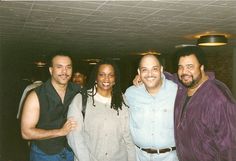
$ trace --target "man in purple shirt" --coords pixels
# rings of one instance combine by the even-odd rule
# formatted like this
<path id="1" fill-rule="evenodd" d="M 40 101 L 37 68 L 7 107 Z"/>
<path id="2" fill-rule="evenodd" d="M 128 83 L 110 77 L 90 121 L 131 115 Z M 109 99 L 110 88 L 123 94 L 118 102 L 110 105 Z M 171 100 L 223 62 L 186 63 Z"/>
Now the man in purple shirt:
<path id="1" fill-rule="evenodd" d="M 178 79 L 183 84 L 179 86 L 175 104 L 175 136 L 177 152 L 180 161 L 236 161 L 236 103 L 229 89 L 221 82 L 215 79 L 213 75 L 206 73 L 204 69 L 205 65 L 204 58 L 204 54 L 201 48 L 197 47 L 186 47 L 176 51 L 178 64 Z"/>

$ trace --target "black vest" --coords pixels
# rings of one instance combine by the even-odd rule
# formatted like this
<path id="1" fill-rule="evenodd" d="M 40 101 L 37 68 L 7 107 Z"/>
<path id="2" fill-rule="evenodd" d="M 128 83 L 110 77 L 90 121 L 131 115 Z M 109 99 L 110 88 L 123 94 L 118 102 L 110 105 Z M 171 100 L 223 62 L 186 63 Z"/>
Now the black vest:
<path id="1" fill-rule="evenodd" d="M 80 87 L 77 85 L 70 82 L 69 82 L 67 87 L 66 92 L 64 99 L 64 103 L 63 104 L 60 97 L 51 83 L 51 80 L 48 80 L 48 81 L 39 87 L 35 89 L 35 91 L 38 97 L 40 106 L 40 115 L 38 123 L 36 127 L 40 129 L 44 129 L 48 130 L 53 129 L 58 129 L 62 128 L 67 119 L 67 114 L 69 105 L 71 102 L 74 96 L 80 91 Z M 58 137 L 49 139 L 41 140 L 34 140 L 33 143 L 37 145 L 42 151 L 48 154 L 54 154 L 60 152 L 63 148 L 68 146 L 66 138 L 66 136 L 62 136 L 64 137 Z"/>

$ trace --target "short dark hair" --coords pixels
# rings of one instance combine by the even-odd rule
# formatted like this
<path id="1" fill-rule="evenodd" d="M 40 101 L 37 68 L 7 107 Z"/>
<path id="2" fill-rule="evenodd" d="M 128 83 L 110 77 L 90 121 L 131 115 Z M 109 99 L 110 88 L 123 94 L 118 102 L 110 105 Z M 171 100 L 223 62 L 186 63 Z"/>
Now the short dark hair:
<path id="1" fill-rule="evenodd" d="M 58 52 L 56 53 L 51 55 L 49 63 L 49 67 L 52 67 L 53 61 L 52 63 L 53 59 L 57 56 L 61 56 L 68 57 L 71 59 L 72 62 L 72 58 L 70 54 L 62 52 Z"/>
<path id="2" fill-rule="evenodd" d="M 198 61 L 202 66 L 203 64 L 205 68 L 206 66 L 207 62 L 206 64 L 205 52 L 198 46 L 186 46 L 188 47 L 184 47 L 179 49 L 175 52 L 176 59 L 175 59 L 177 67 L 178 65 L 179 59 L 182 57 L 191 55 L 195 55 Z"/>

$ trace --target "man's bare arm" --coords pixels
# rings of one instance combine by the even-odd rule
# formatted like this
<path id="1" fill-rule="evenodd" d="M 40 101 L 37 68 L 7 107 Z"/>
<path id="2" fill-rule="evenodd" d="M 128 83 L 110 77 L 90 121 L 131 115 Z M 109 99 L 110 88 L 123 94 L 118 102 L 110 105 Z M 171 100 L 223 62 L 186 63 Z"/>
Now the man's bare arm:
<path id="1" fill-rule="evenodd" d="M 61 129 L 56 129 L 48 130 L 35 128 L 39 120 L 40 112 L 39 101 L 35 91 L 32 91 L 28 96 L 23 107 L 23 110 L 21 122 L 21 133 L 23 138 L 29 140 L 39 140 L 53 138 L 67 135 L 69 132 L 73 130 L 76 126 L 76 122 L 71 119 L 68 119 Z"/>

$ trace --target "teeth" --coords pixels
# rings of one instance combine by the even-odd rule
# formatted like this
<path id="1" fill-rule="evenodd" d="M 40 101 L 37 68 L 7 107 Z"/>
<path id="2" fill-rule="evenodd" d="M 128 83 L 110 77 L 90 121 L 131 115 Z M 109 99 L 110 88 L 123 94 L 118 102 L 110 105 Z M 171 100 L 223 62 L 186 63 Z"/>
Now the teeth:
<path id="1" fill-rule="evenodd" d="M 186 79 L 190 78 L 190 76 L 185 76 L 182 78 Z"/>
<path id="2" fill-rule="evenodd" d="M 153 78 L 147 78 L 147 80 L 151 81 L 155 79 Z"/>
<path id="3" fill-rule="evenodd" d="M 109 83 L 103 83 L 104 86 L 109 86 L 111 84 Z"/>

